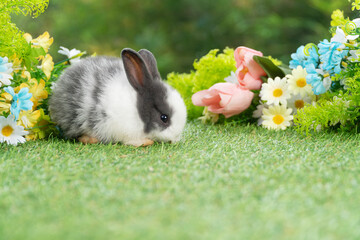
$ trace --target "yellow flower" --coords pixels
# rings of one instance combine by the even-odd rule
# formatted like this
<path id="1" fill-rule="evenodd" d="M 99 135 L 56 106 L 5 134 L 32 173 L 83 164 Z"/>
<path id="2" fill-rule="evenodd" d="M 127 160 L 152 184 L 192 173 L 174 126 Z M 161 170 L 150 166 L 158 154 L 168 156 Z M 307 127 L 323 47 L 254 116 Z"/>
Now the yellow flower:
<path id="1" fill-rule="evenodd" d="M 24 35 L 23 33 L 23 36 L 28 43 L 30 43 L 32 41 L 32 37 L 29 33 L 25 33 Z"/>
<path id="2" fill-rule="evenodd" d="M 346 22 L 346 20 L 345 20 L 343 11 L 342 11 L 338 9 L 334 11 L 333 12 L 331 16 L 332 21 L 331 22 L 331 26 L 334 27 L 341 26 L 345 24 Z"/>
<path id="3" fill-rule="evenodd" d="M 47 53 L 49 48 L 52 44 L 53 42 L 53 38 L 51 37 L 50 39 L 50 34 L 46 31 L 41 35 L 36 38 L 37 39 L 32 39 L 32 37 L 30 34 L 26 33 L 23 35 L 27 42 L 31 42 L 32 43 L 34 47 L 42 47 L 45 51 Z"/>
<path id="4" fill-rule="evenodd" d="M 10 112 L 11 102 L 13 97 L 12 96 L 12 95 L 6 92 L 5 92 L 1 94 L 0 101 L 0 114 L 4 112 L 6 113 Z"/>
<path id="5" fill-rule="evenodd" d="M 41 114 L 40 110 L 32 111 L 33 110 L 29 110 L 27 111 L 21 111 L 19 115 L 18 125 L 21 125 L 25 127 L 26 128 L 31 128 L 35 126 L 39 120 L 41 116 Z"/>
<path id="6" fill-rule="evenodd" d="M 20 76 L 23 78 L 30 80 L 31 79 L 31 75 L 30 72 L 29 72 L 25 70 L 23 70 Z"/>
<path id="7" fill-rule="evenodd" d="M 22 69 L 21 62 L 21 61 L 17 56 L 15 53 L 14 56 L 13 54 L 10 58 L 9 56 L 9 60 L 11 60 L 13 70 L 15 71 L 13 72 L 17 72 Z"/>
<path id="8" fill-rule="evenodd" d="M 46 116 L 43 109 L 39 109 L 40 116 L 36 125 L 30 129 L 26 129 L 29 130 L 29 134 L 26 137 L 27 141 L 28 140 L 42 139 L 45 138 L 49 129 L 49 125 L 51 124 L 50 118 L 47 114 Z"/>
<path id="9" fill-rule="evenodd" d="M 42 69 L 45 74 L 48 80 L 50 78 L 52 70 L 54 69 L 54 64 L 53 59 L 50 54 L 46 54 L 45 58 L 42 61 L 41 69 Z"/>
<path id="10" fill-rule="evenodd" d="M 354 0 L 356 1 L 352 2 L 352 10 L 353 12 L 356 8 L 356 10 L 360 10 L 360 0 Z"/>
<path id="11" fill-rule="evenodd" d="M 33 94 L 33 97 L 39 101 L 40 101 L 47 98 L 48 96 L 48 92 L 44 89 L 45 87 L 45 81 L 42 79 L 40 79 L 40 84 L 36 79 L 32 79 L 31 78 L 30 83 L 32 86 L 29 90 L 29 92 Z"/>
<path id="12" fill-rule="evenodd" d="M 30 99 L 33 103 L 33 110 L 34 110 L 42 103 L 38 103 L 40 102 L 44 99 L 48 98 L 48 93 L 45 89 L 45 81 L 41 79 L 39 83 L 38 82 L 36 79 L 32 79 L 27 83 L 23 83 L 19 86 L 14 89 L 15 91 L 16 92 L 21 91 L 19 90 L 25 87 L 29 88 L 29 92 L 32 93 L 32 98 Z"/>

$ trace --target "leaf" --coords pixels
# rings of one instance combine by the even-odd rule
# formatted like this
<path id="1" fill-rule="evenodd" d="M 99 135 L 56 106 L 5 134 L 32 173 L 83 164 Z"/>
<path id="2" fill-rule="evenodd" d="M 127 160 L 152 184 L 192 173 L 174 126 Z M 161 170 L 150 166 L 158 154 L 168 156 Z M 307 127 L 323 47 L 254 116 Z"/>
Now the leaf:
<path id="1" fill-rule="evenodd" d="M 27 52 L 23 59 L 24 64 L 26 67 L 28 71 L 29 71 L 34 68 L 39 64 L 39 58 L 40 56 L 44 56 L 46 54 L 45 50 L 41 47 L 32 47 L 32 45 L 30 42 L 27 49 Z"/>
<path id="2" fill-rule="evenodd" d="M 46 54 L 45 50 L 41 47 L 32 47 L 30 51 L 30 57 L 35 58 L 39 57 L 40 56 L 44 56 Z"/>
<path id="3" fill-rule="evenodd" d="M 273 78 L 278 77 L 282 78 L 285 77 L 285 74 L 282 69 L 277 66 L 269 59 L 265 57 L 258 56 L 254 56 L 253 58 L 255 62 L 257 62 L 263 69 L 266 73 L 268 77 Z"/>
<path id="4" fill-rule="evenodd" d="M 288 74 L 292 74 L 292 70 L 287 66 L 286 65 L 282 65 L 278 67 L 287 75 Z"/>

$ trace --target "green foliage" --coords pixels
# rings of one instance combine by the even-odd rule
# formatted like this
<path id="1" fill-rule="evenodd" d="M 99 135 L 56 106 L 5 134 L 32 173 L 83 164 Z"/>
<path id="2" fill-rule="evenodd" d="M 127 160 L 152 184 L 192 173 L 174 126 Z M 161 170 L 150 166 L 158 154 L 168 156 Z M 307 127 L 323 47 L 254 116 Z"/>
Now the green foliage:
<path id="1" fill-rule="evenodd" d="M 27 55 L 23 57 L 24 63 L 27 69 L 34 69 L 39 63 L 39 62 L 38 58 L 41 56 L 45 56 L 46 52 L 45 51 L 42 47 L 38 48 L 32 48 L 30 43 L 29 45 L 28 43 Z"/>
<path id="2" fill-rule="evenodd" d="M 204 56 L 199 60 L 195 60 L 194 65 L 195 70 L 190 73 L 171 73 L 167 76 L 167 80 L 170 85 L 179 91 L 183 98 L 185 102 L 188 112 L 188 118 L 193 119 L 201 116 L 204 107 L 198 107 L 193 105 L 191 99 L 192 95 L 197 92 L 209 88 L 215 84 L 220 82 L 224 82 L 224 78 L 228 77 L 232 71 L 236 71 L 234 55 L 234 50 L 229 48 L 225 48 L 223 52 L 218 54 L 219 50 L 217 49 L 211 50 L 208 54 Z"/>
<path id="3" fill-rule="evenodd" d="M 36 17 L 44 11 L 47 7 L 49 3 L 49 0 L 2 0 L 0 4 L 0 56 L 6 56 L 10 57 L 16 54 L 18 58 L 23 58 L 28 54 L 30 49 L 29 45 L 23 37 L 23 32 L 17 28 L 15 24 L 11 22 L 11 14 L 15 14 L 30 15 Z"/>
<path id="4" fill-rule="evenodd" d="M 354 106 L 360 107 L 360 65 L 358 71 L 356 71 L 354 72 L 354 76 L 346 78 L 345 83 L 350 94 L 349 98 L 352 100 Z"/>
<path id="5" fill-rule="evenodd" d="M 323 99 L 319 101 L 312 105 L 308 105 L 298 111 L 294 118 L 295 129 L 299 132 L 308 134 L 312 131 L 323 130 L 339 125 L 347 130 L 352 126 L 356 127 L 356 125 L 360 123 L 356 121 L 359 116 L 359 111 L 358 107 L 354 108 L 353 104 L 349 99 L 348 95 L 344 95 L 341 97 L 335 97 L 331 100 L 327 100 Z"/>

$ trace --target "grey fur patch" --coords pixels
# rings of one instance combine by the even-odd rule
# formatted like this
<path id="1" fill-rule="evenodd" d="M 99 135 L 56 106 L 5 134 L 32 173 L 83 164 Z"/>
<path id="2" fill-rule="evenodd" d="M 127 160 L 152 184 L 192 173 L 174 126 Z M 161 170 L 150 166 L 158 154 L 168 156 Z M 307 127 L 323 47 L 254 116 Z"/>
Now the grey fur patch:
<path id="1" fill-rule="evenodd" d="M 154 56 L 151 52 L 146 49 L 141 49 L 139 52 L 139 53 L 144 61 L 150 73 L 153 78 L 161 78 L 160 74 L 157 67 L 157 62 Z"/>
<path id="2" fill-rule="evenodd" d="M 108 115 L 107 114 L 103 109 L 101 112 L 102 116 L 104 119 L 107 118 Z"/>
<path id="3" fill-rule="evenodd" d="M 97 124 L 101 121 L 100 116 L 98 116 L 96 106 L 93 106 L 90 111 L 88 121 L 88 126 L 90 129 L 94 129 Z"/>
<path id="4" fill-rule="evenodd" d="M 146 87 L 145 91 L 137 94 L 137 106 L 140 118 L 144 123 L 144 132 L 149 133 L 155 129 L 159 129 L 163 130 L 167 128 L 171 123 L 171 118 L 173 111 L 172 109 L 166 101 L 168 92 L 163 82 L 159 79 L 153 81 L 150 86 Z M 161 121 L 161 114 L 165 114 L 170 118 L 166 124 Z"/>
<path id="5" fill-rule="evenodd" d="M 93 89 L 93 98 L 95 101 L 95 103 L 99 103 L 101 98 L 100 98 L 103 92 L 104 80 L 105 82 L 104 76 L 103 76 L 98 72 L 96 72 L 94 78 L 95 76 L 95 82 L 96 82 Z"/>

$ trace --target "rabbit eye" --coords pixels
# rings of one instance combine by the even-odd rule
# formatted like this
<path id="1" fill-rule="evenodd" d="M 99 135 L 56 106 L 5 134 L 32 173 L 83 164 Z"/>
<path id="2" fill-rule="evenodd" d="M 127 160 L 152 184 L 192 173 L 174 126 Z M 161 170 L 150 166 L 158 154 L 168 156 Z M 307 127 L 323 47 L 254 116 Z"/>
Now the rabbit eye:
<path id="1" fill-rule="evenodd" d="M 169 118 L 166 114 L 162 114 L 160 117 L 161 121 L 165 123 L 167 123 L 169 119 Z"/>

